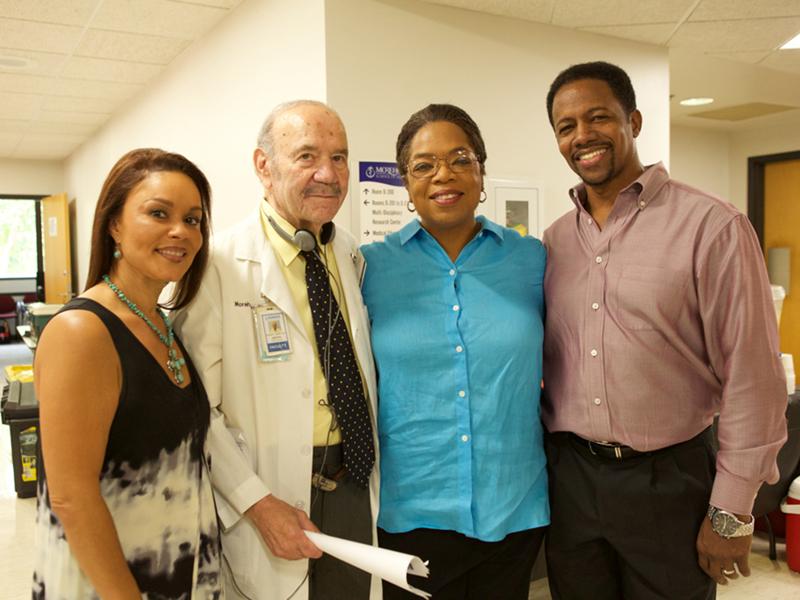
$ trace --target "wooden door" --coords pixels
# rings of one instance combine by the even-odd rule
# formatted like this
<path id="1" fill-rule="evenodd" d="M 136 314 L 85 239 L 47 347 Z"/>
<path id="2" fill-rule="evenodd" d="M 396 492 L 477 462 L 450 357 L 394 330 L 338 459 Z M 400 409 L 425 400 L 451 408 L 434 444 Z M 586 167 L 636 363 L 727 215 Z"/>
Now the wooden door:
<path id="1" fill-rule="evenodd" d="M 64 304 L 73 296 L 71 269 L 71 247 L 68 199 L 66 193 L 45 197 L 41 201 L 43 251 L 44 255 L 44 275 L 45 303 Z"/>
<path id="2" fill-rule="evenodd" d="M 790 288 L 784 301 L 780 325 L 780 351 L 793 355 L 796 368 L 800 361 L 800 160 L 790 160 L 765 164 L 764 172 L 764 244 L 766 250 L 773 247 L 790 247 Z"/>

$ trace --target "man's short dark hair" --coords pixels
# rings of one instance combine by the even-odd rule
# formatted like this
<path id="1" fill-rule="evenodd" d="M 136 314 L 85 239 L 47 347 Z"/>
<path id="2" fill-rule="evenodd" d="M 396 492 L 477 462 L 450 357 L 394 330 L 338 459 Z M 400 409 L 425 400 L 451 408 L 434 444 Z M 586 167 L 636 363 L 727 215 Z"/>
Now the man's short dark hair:
<path id="1" fill-rule="evenodd" d="M 637 108 L 635 93 L 629 76 L 623 69 L 616 65 L 602 61 L 597 61 L 573 65 L 559 73 L 551 85 L 546 100 L 548 117 L 552 127 L 554 125 L 552 112 L 554 97 L 561 87 L 575 81 L 587 79 L 601 80 L 608 84 L 613 94 L 628 116 Z"/>

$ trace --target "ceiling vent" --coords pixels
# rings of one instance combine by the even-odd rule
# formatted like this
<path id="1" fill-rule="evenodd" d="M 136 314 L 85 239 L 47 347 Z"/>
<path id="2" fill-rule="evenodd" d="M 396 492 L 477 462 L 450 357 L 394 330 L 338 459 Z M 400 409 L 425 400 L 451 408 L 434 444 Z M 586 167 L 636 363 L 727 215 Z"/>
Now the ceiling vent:
<path id="1" fill-rule="evenodd" d="M 747 103 L 728 107 L 692 113 L 690 116 L 695 117 L 727 121 L 741 121 L 753 118 L 796 109 L 799 107 L 764 103 Z"/>

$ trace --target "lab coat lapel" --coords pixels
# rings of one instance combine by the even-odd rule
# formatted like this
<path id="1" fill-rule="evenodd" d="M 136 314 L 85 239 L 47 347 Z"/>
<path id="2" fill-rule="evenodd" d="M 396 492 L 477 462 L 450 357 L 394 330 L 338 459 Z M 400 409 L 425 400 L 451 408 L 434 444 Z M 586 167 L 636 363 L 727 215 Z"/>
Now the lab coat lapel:
<path id="1" fill-rule="evenodd" d="M 354 341 L 358 339 L 357 335 L 363 325 L 363 319 L 360 309 L 362 302 L 360 295 L 360 288 L 356 278 L 353 255 L 349 251 L 349 247 L 345 240 L 335 237 L 332 243 L 343 290 L 345 295 L 348 313 L 348 319 L 352 329 L 351 336 Z"/>
<path id="2" fill-rule="evenodd" d="M 260 272 L 261 279 L 259 288 L 261 297 L 269 300 L 277 306 L 287 317 L 305 340 L 309 341 L 303 324 L 291 293 L 280 266 L 279 261 L 267 239 L 261 226 L 260 216 L 257 214 L 251 222 L 246 235 L 241 236 L 236 249 L 236 258 L 248 262 L 248 268 L 253 270 L 251 277 L 256 280 Z"/>

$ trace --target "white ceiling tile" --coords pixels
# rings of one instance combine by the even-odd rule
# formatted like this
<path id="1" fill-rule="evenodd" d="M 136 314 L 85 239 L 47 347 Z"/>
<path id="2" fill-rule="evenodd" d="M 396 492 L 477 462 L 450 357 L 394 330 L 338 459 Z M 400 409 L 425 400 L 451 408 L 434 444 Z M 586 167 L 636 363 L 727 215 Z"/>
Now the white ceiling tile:
<path id="1" fill-rule="evenodd" d="M 53 111 L 69 113 L 86 113 L 102 115 L 107 118 L 117 108 L 118 104 L 115 100 L 103 98 L 71 97 L 69 96 L 45 96 L 42 102 L 42 111 Z"/>
<path id="2" fill-rule="evenodd" d="M 179 2 L 187 4 L 193 4 L 216 7 L 230 9 L 237 7 L 243 0 L 172 0 L 175 2 Z"/>
<path id="3" fill-rule="evenodd" d="M 708 52 L 707 55 L 728 60 L 732 60 L 737 62 L 741 62 L 751 64 L 757 64 L 770 54 L 770 51 L 765 51 L 738 52 Z"/>
<path id="4" fill-rule="evenodd" d="M 110 82 L 92 81 L 73 79 L 60 79 L 54 82 L 52 89 L 52 94 L 56 95 L 78 97 L 108 99 L 121 101 L 126 99 L 141 89 L 141 85 L 116 82 Z"/>
<path id="5" fill-rule="evenodd" d="M 97 129 L 99 125 L 88 123 L 71 122 L 67 121 L 53 122 L 46 120 L 40 119 L 35 121 L 30 122 L 28 132 L 31 133 L 51 135 L 71 135 L 85 137 L 89 135 Z M 44 114 L 39 116 L 45 117 Z"/>
<path id="6" fill-rule="evenodd" d="M 219 19 L 227 15 L 228 11 L 219 8 L 159 0 L 105 0 L 92 21 L 93 28 L 189 39 L 195 39 L 212 27 Z"/>
<path id="7" fill-rule="evenodd" d="M 688 21 L 709 21 L 747 19 L 757 19 L 771 17 L 783 17 L 800 16 L 800 2 L 793 0 L 703 0 L 693 12 Z"/>
<path id="8" fill-rule="evenodd" d="M 0 92 L 0 118 L 28 120 L 34 118 L 38 111 L 42 98 L 41 96 L 32 94 Z"/>
<path id="9" fill-rule="evenodd" d="M 551 19 L 556 0 L 428 0 L 429 3 L 449 6 L 462 9 L 478 11 L 496 15 L 505 16 L 545 23 L 549 23 Z"/>
<path id="10" fill-rule="evenodd" d="M 81 27 L 48 24 L 5 18 L 0 18 L 0 47 L 8 49 L 33 50 L 37 51 L 67 54 L 71 52 L 80 38 Z"/>
<path id="11" fill-rule="evenodd" d="M 22 138 L 22 133 L 6 132 L 0 131 L 0 157 L 6 158 L 11 156 L 12 153 Z"/>
<path id="12" fill-rule="evenodd" d="M 0 0 L 0 16 L 22 20 L 73 25 L 83 25 L 91 15 L 99 0 Z"/>
<path id="13" fill-rule="evenodd" d="M 601 3 L 594 0 L 562 0 L 557 3 L 554 11 L 552 24 L 567 27 L 595 27 L 599 26 L 668 23 L 677 24 L 692 4 L 694 0 L 672 0 L 668 3 L 661 0 L 607 0 Z"/>
<path id="14" fill-rule="evenodd" d="M 658 44 L 665 44 L 674 28 L 673 24 L 645 24 L 641 25 L 590 27 L 581 28 L 582 31 L 589 31 L 594 33 L 627 39 L 639 42 Z"/>
<path id="15" fill-rule="evenodd" d="M 168 64 L 189 45 L 192 41 L 168 37 L 128 33 L 94 29 L 89 29 L 84 36 L 75 52 L 77 56 L 112 59 L 163 65 Z"/>
<path id="16" fill-rule="evenodd" d="M 793 50 L 783 50 L 777 51 L 771 54 L 763 61 L 762 65 L 771 68 L 794 73 L 800 73 L 800 48 Z"/>
<path id="17" fill-rule="evenodd" d="M 81 57 L 71 57 L 65 66 L 61 76 L 65 78 L 140 84 L 148 81 L 162 71 L 162 67 L 155 65 Z"/>
<path id="18" fill-rule="evenodd" d="M 100 113 L 91 113 L 52 111 L 43 110 L 38 114 L 43 121 L 55 123 L 73 123 L 91 126 L 95 128 L 103 124 L 109 119 L 109 115 Z"/>
<path id="19" fill-rule="evenodd" d="M 0 119 L 0 136 L 4 133 L 24 133 L 28 128 L 31 121 L 11 119 Z"/>
<path id="20" fill-rule="evenodd" d="M 779 19 L 775 18 L 740 21 L 688 22 L 681 26 L 669 43 L 669 47 L 691 47 L 701 49 L 707 52 L 734 51 L 773 50 L 785 41 L 800 29 L 800 17 Z"/>
<path id="21" fill-rule="evenodd" d="M 0 66 L 0 73 L 23 74 L 31 75 L 50 76 L 57 74 L 67 55 L 62 54 L 39 52 L 28 50 L 7 50 L 0 48 L 0 55 L 5 56 L 17 57 L 31 61 L 31 65 L 23 69 L 9 68 Z"/>
<path id="22" fill-rule="evenodd" d="M 67 156 L 86 140 L 87 136 L 48 135 L 40 134 L 26 134 L 16 147 L 11 156 L 20 159 L 59 159 Z"/>
<path id="23" fill-rule="evenodd" d="M 6 92 L 12 92 L 30 94 L 44 94 L 49 93 L 52 88 L 54 80 L 53 78 L 0 72 L 0 89 Z"/>

